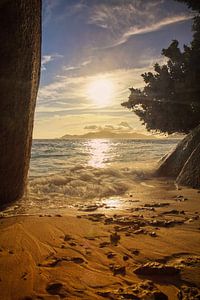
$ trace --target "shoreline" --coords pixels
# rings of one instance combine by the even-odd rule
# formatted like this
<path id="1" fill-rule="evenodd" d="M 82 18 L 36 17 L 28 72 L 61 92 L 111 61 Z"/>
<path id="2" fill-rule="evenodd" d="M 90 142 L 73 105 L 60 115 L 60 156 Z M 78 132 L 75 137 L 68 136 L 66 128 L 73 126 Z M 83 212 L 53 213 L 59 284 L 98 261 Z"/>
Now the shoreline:
<path id="1" fill-rule="evenodd" d="M 149 180 L 146 185 L 136 184 L 133 190 L 125 197 L 120 196 L 124 204 L 111 203 L 106 206 L 99 206 L 98 202 L 93 204 L 87 203 L 72 210 L 38 214 L 33 216 L 23 216 L 1 217 L 0 222 L 0 290 L 1 300 L 72 299 L 164 299 L 195 299 L 200 293 L 200 226 L 199 211 L 200 213 L 199 191 L 185 188 L 178 190 L 166 181 Z"/>

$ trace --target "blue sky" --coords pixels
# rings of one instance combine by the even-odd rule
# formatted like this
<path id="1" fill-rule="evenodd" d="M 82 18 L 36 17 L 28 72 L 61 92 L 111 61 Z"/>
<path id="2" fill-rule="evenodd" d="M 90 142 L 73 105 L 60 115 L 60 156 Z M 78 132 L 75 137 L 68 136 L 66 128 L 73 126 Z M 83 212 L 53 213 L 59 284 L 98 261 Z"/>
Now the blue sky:
<path id="1" fill-rule="evenodd" d="M 191 26 L 192 22 L 191 13 L 184 4 L 171 0 L 55 0 L 43 0 L 42 66 L 40 87 L 38 96 L 35 119 L 34 132 L 34 138 L 50 138 L 59 137 L 65 134 L 77 134 L 86 132 L 90 128 L 121 128 L 119 124 L 129 124 L 129 130 L 144 132 L 145 128 L 140 123 L 137 117 L 131 112 L 121 107 L 120 103 L 128 98 L 129 92 L 128 87 L 140 87 L 144 85 L 140 73 L 151 70 L 155 62 L 164 62 L 164 58 L 160 55 L 162 48 L 167 47 L 173 39 L 178 39 L 181 46 L 190 42 L 192 37 Z"/>

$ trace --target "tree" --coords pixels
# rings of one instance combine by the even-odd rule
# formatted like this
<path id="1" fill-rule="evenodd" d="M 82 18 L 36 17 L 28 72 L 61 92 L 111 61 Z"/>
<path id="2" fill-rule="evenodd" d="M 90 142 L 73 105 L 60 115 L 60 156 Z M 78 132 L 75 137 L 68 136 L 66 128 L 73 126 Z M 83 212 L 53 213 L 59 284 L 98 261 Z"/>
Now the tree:
<path id="1" fill-rule="evenodd" d="M 171 133 L 175 132 L 186 133 L 200 124 L 200 50 L 200 15 L 194 16 L 193 27 L 193 39 L 189 46 L 185 45 L 184 44 L 183 51 L 180 50 L 178 40 L 173 40 L 169 47 L 162 50 L 162 55 L 168 59 L 166 64 L 160 65 L 157 62 L 154 66 L 154 72 L 148 72 L 141 75 L 143 78 L 146 85 L 143 90 L 132 88 L 130 88 L 130 95 L 128 101 L 122 103 L 123 106 L 134 111 L 148 130 L 154 130 L 167 133 Z M 181 0 L 189 5 L 192 9 L 200 11 L 200 5 L 198 1 L 186 0 Z"/>

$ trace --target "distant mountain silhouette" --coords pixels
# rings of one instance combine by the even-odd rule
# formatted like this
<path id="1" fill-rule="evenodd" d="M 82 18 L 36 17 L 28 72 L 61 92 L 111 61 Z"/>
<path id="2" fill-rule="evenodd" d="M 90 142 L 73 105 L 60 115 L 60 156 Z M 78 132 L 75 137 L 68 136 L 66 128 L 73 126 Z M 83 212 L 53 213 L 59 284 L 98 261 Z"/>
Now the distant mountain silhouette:
<path id="1" fill-rule="evenodd" d="M 107 130 L 100 130 L 102 131 L 93 132 L 89 132 L 85 134 L 79 135 L 70 135 L 68 134 L 61 137 L 61 139 L 102 139 L 108 138 L 127 139 L 155 139 L 156 137 L 151 135 L 147 135 L 134 132 L 115 132 Z"/>

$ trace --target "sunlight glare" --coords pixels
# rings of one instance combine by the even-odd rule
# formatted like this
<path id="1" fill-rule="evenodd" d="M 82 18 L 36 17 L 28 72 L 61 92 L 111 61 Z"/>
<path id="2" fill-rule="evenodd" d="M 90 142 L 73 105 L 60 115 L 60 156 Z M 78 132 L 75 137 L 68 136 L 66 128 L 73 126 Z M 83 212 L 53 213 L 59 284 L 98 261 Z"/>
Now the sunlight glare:
<path id="1" fill-rule="evenodd" d="M 89 150 L 90 154 L 90 158 L 88 162 L 88 165 L 96 168 L 101 168 L 105 167 L 105 163 L 108 152 L 110 148 L 110 144 L 109 140 L 99 139 L 92 139 L 94 140 L 90 140 L 87 142 L 87 146 Z"/>
<path id="2" fill-rule="evenodd" d="M 97 77 L 88 84 L 87 89 L 87 94 L 91 101 L 92 100 L 94 102 L 97 107 L 104 107 L 109 105 L 112 101 L 114 97 L 114 85 L 111 79 L 101 77 Z"/>

